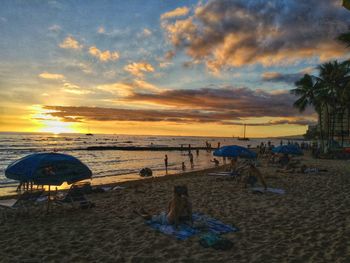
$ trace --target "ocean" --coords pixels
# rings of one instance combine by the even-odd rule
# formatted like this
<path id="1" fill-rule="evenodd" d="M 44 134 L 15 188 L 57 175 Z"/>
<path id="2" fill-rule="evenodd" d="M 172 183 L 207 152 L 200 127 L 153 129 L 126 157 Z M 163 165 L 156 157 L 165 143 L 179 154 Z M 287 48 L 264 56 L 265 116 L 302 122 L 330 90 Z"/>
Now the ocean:
<path id="1" fill-rule="evenodd" d="M 192 147 L 204 147 L 207 140 L 215 149 L 220 141 L 220 146 L 236 144 L 236 145 L 256 147 L 262 141 L 266 141 L 269 139 L 252 139 L 249 141 L 242 141 L 232 138 L 227 138 L 164 136 L 109 135 L 99 135 L 88 136 L 84 134 L 61 134 L 57 135 L 49 134 L 19 133 L 0 133 L 0 195 L 13 194 L 18 183 L 5 177 L 5 170 L 10 163 L 31 153 L 44 152 L 58 152 L 72 155 L 78 158 L 88 166 L 93 172 L 92 184 L 100 184 L 120 182 L 130 180 L 140 179 L 139 172 L 142 168 L 147 167 L 151 168 L 154 176 L 160 176 L 165 175 L 164 156 L 168 154 L 168 174 L 174 174 L 182 172 L 182 162 L 185 162 L 186 167 L 186 171 L 199 170 L 215 166 L 209 161 L 213 159 L 212 153 L 204 150 L 200 150 L 197 156 L 196 151 L 192 151 L 194 158 L 194 167 L 191 169 L 188 155 L 188 151 L 136 151 L 114 150 L 87 150 L 87 147 L 96 146 L 135 146 L 142 147 L 172 146 L 179 147 L 182 143 L 186 148 L 190 143 Z M 271 139 L 272 143 L 278 144 L 281 140 L 275 140 Z"/>

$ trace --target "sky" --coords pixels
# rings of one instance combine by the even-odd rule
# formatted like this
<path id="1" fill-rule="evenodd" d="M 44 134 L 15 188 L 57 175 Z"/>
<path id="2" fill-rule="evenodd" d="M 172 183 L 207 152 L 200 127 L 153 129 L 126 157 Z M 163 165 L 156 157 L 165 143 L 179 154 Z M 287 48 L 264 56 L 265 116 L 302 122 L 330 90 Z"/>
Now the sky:
<path id="1" fill-rule="evenodd" d="M 70 132 L 86 133 L 203 136 L 243 136 L 243 124 L 247 124 L 247 137 L 262 137 L 303 134 L 309 125 L 317 122 L 317 116 L 311 108 L 302 113 L 292 107 L 296 97 L 290 94 L 295 82 L 305 74 L 317 74 L 317 65 L 334 59 L 343 60 L 348 59 L 348 50 L 335 40 L 336 36 L 347 31 L 350 24 L 350 14 L 338 0 L 230 0 L 195 1 L 155 0 L 140 1 L 74 0 L 51 1 L 37 0 L 2 0 L 0 12 L 0 131 L 65 133 Z"/>

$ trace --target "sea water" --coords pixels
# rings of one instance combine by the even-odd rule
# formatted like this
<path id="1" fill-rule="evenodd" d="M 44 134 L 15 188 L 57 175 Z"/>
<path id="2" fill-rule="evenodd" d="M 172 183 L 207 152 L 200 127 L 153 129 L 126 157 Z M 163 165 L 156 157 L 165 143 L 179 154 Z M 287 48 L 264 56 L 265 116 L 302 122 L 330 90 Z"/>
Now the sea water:
<path id="1" fill-rule="evenodd" d="M 180 147 L 181 143 L 186 149 L 190 143 L 192 147 L 205 147 L 206 142 L 210 143 L 213 149 L 217 148 L 219 141 L 221 146 L 234 144 L 238 145 L 256 147 L 263 139 L 252 139 L 249 141 L 242 141 L 232 138 L 189 137 L 171 136 L 145 136 L 123 135 L 98 135 L 88 136 L 84 134 L 61 134 L 57 135 L 49 134 L 15 133 L 0 133 L 0 196 L 14 192 L 18 182 L 12 180 L 5 177 L 5 170 L 10 163 L 31 153 L 44 152 L 55 152 L 68 154 L 77 157 L 91 169 L 93 173 L 92 184 L 99 184 L 113 183 L 122 181 L 140 179 L 139 172 L 142 168 L 147 167 L 151 168 L 154 176 L 161 176 L 166 174 L 165 170 L 164 159 L 166 153 L 168 156 L 168 174 L 174 174 L 182 172 L 182 162 L 185 162 L 186 167 L 186 171 L 199 170 L 215 166 L 211 161 L 213 158 L 212 152 L 208 152 L 204 150 L 200 150 L 198 155 L 192 150 L 194 158 L 194 166 L 192 169 L 189 161 L 188 150 L 180 151 L 136 151 L 114 150 L 87 150 L 87 147 L 96 146 L 135 146 L 152 147 L 171 146 Z M 279 140 L 272 140 L 272 143 L 279 143 Z"/>

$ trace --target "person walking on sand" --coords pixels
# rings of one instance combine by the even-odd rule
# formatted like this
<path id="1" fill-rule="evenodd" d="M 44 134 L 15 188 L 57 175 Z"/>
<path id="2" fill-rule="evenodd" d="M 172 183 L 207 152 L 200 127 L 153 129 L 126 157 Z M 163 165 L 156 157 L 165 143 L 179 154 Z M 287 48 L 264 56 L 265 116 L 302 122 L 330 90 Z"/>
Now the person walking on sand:
<path id="1" fill-rule="evenodd" d="M 168 172 L 168 157 L 169 156 L 165 155 L 164 162 L 165 163 L 166 175 Z"/>
<path id="2" fill-rule="evenodd" d="M 186 169 L 185 162 L 182 162 L 182 171 L 185 171 Z"/>

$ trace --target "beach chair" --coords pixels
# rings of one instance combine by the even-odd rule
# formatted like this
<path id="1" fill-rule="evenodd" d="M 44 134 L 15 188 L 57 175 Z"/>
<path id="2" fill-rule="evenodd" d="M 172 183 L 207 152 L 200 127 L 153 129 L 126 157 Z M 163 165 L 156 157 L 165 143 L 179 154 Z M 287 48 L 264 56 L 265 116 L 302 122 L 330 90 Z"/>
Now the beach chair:
<path id="1" fill-rule="evenodd" d="M 42 190 L 38 190 L 40 191 L 30 191 L 32 192 L 27 191 L 22 194 L 16 199 L 8 199 L 0 200 L 0 208 L 2 213 L 2 217 L 3 219 L 7 219 L 8 213 L 10 210 L 15 211 L 19 213 L 23 213 L 25 214 L 30 213 L 28 212 L 32 210 L 32 208 L 36 207 L 41 203 L 37 202 L 37 200 L 42 194 L 44 191 Z"/>
<path id="2" fill-rule="evenodd" d="M 94 203 L 93 203 L 87 199 L 84 193 L 84 186 L 74 185 L 73 184 L 66 194 L 62 197 L 55 197 L 54 199 L 54 203 L 61 206 L 68 205 L 69 205 L 74 208 L 90 208 L 94 207 Z"/>

